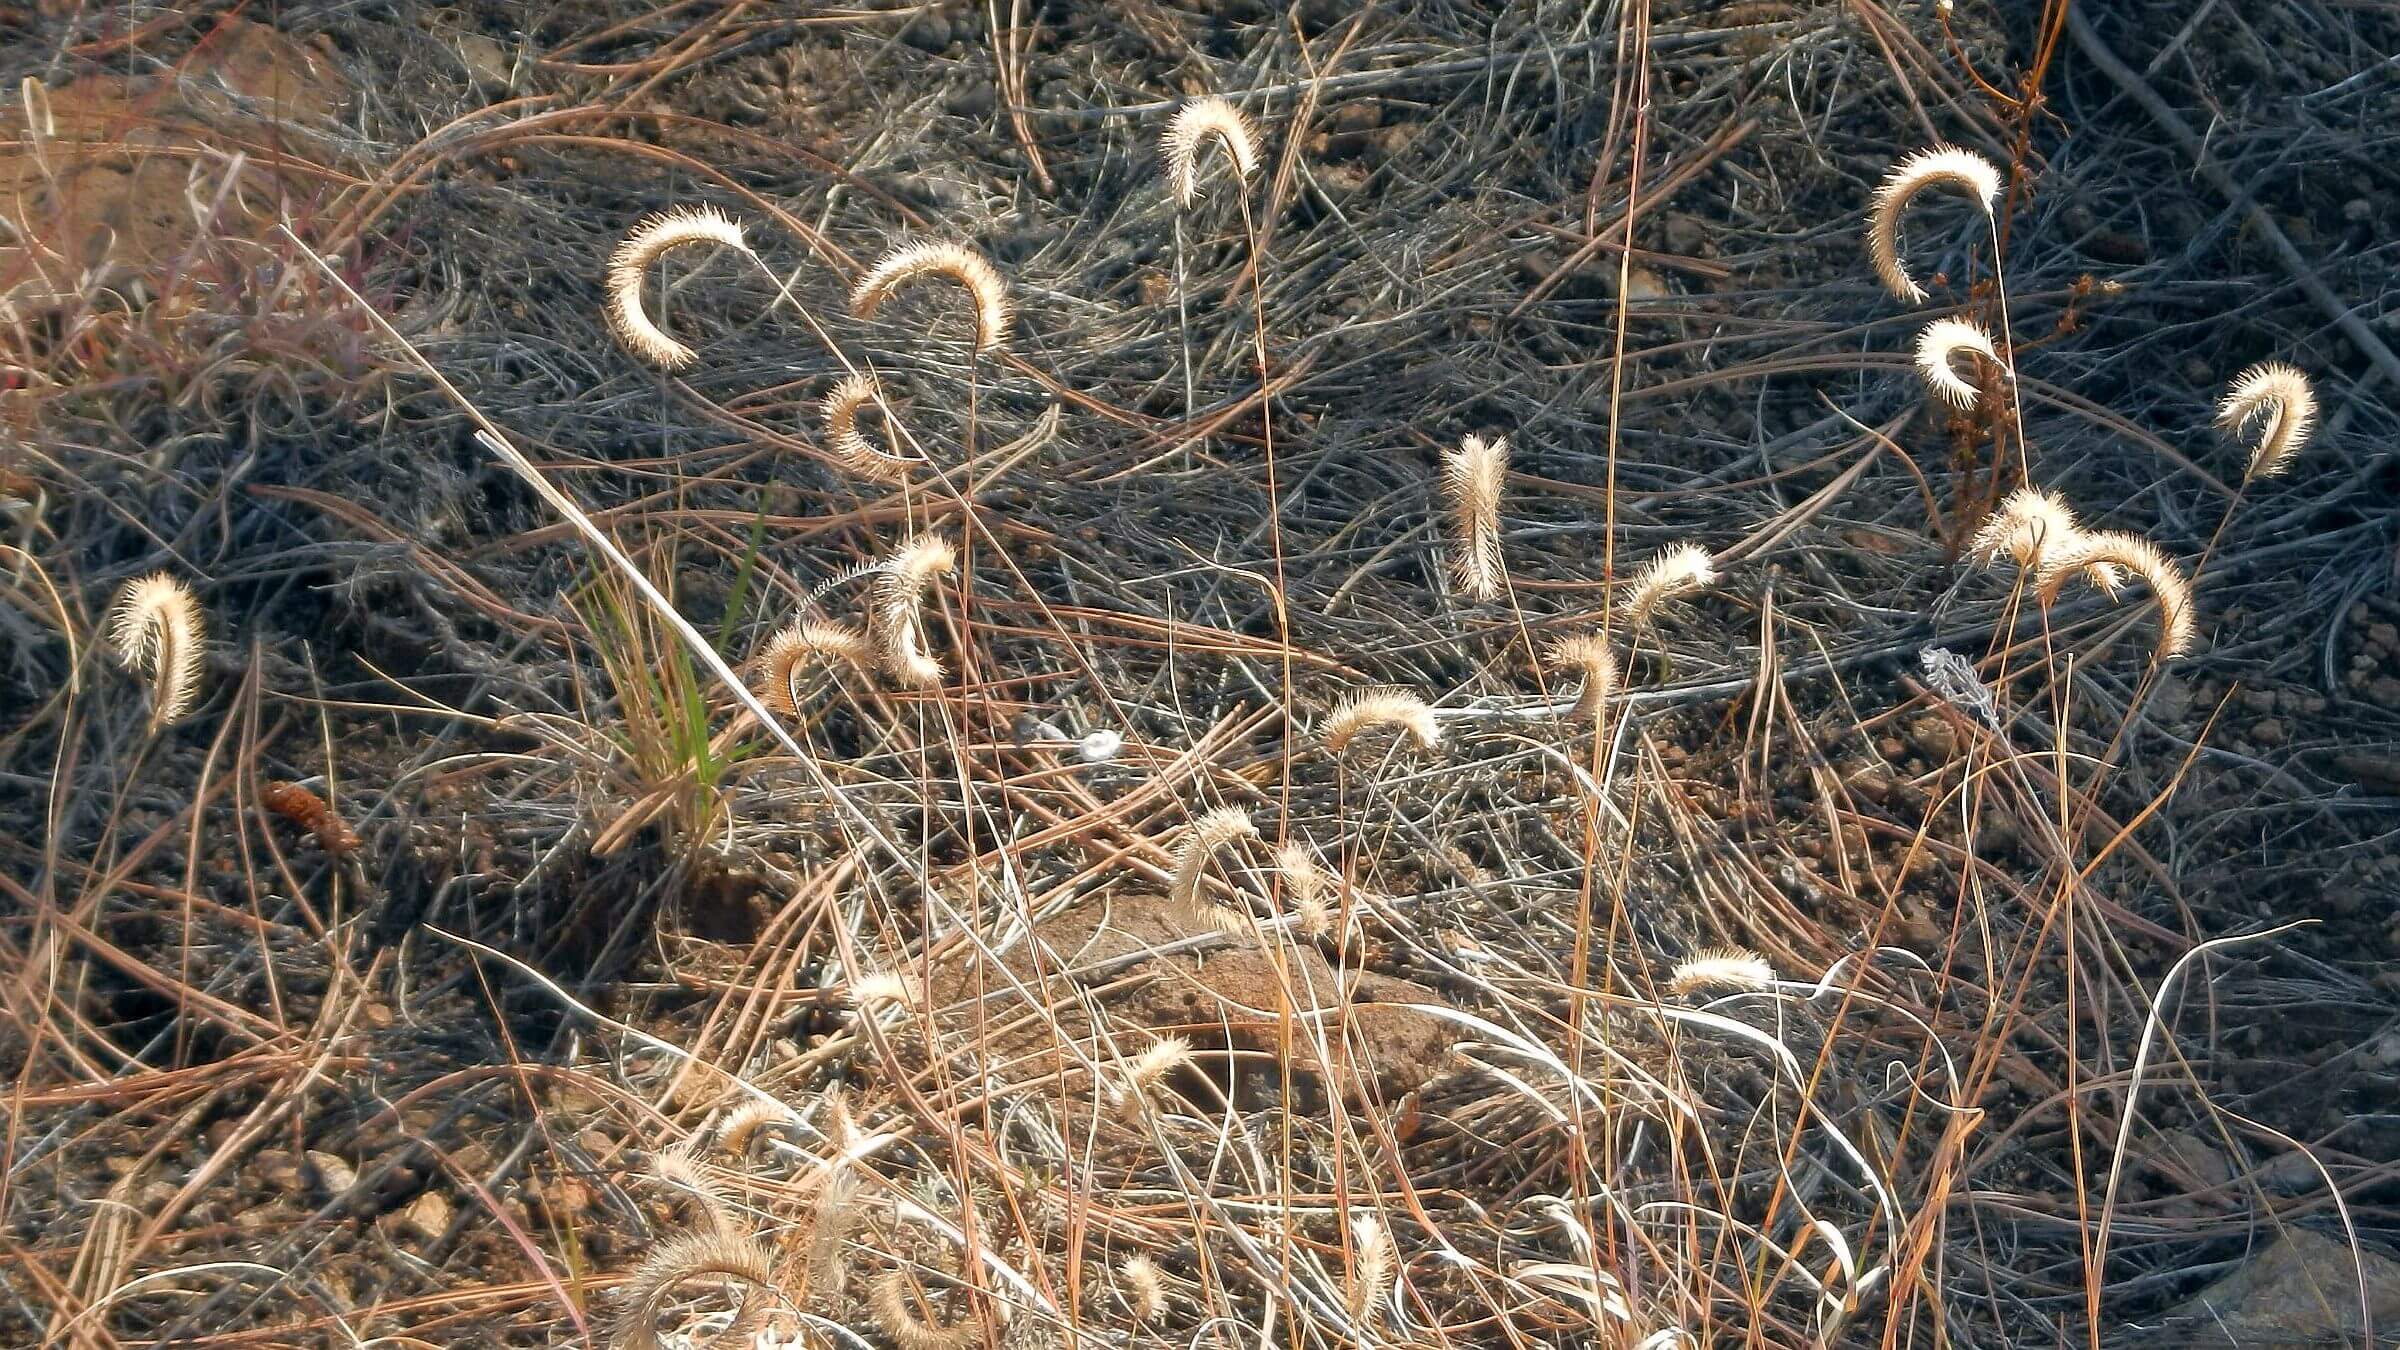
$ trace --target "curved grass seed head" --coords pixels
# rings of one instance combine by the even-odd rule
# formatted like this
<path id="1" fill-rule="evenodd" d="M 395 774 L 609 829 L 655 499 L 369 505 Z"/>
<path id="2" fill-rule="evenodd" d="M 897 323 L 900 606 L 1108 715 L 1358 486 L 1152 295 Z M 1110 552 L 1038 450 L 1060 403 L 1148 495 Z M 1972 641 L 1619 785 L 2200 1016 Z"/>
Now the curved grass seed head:
<path id="1" fill-rule="evenodd" d="M 754 257 L 744 239 L 741 224 L 712 206 L 681 207 L 645 219 L 615 250 L 608 263 L 606 277 L 606 316 L 618 340 L 634 355 L 664 369 L 679 370 L 696 361 L 695 350 L 666 333 L 643 307 L 641 292 L 644 275 L 651 265 L 674 248 L 707 244 L 721 245 Z"/>
<path id="2" fill-rule="evenodd" d="M 2218 410 L 2217 424 L 2236 436 L 2253 423 L 2264 419 L 2263 432 L 2253 450 L 2246 472 L 2249 477 L 2265 478 L 2280 475 L 2306 442 L 2313 428 L 2317 408 L 2311 383 L 2303 372 L 2283 362 L 2264 362 L 2246 369 L 2233 383 Z"/>
<path id="3" fill-rule="evenodd" d="M 1236 182 L 1246 180 L 1258 170 L 1258 158 L 1250 120 L 1227 99 L 1214 95 L 1189 101 L 1177 110 L 1162 138 L 1161 148 L 1172 190 L 1180 206 L 1188 209 L 1199 198 L 1199 162 L 1206 147 L 1211 141 L 1221 146 Z"/>
<path id="4" fill-rule="evenodd" d="M 1981 156 L 1946 143 L 1913 154 L 1896 165 L 1874 194 L 1869 214 L 1868 249 L 1871 261 L 1882 283 L 1895 297 L 1910 303 L 1921 303 L 1927 296 L 1923 288 L 1908 274 L 1898 255 L 1898 230 L 1901 215 L 1913 197 L 1931 185 L 1958 187 L 1976 201 L 1990 222 L 1996 208 L 2001 182 L 1998 170 Z"/>

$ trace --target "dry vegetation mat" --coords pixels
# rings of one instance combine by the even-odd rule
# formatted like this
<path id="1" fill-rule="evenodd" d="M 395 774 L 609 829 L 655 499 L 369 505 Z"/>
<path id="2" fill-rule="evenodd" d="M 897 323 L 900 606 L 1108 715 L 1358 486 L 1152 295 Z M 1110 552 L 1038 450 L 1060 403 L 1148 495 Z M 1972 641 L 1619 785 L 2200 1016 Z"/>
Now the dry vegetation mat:
<path id="1" fill-rule="evenodd" d="M 0 1121 L 0 1344 L 87 1347 L 1577 1347 L 2351 1343 L 2400 1333 L 2400 589 L 2398 17 L 2374 4 L 1321 0 L 290 4 L 0 6 Z"/>

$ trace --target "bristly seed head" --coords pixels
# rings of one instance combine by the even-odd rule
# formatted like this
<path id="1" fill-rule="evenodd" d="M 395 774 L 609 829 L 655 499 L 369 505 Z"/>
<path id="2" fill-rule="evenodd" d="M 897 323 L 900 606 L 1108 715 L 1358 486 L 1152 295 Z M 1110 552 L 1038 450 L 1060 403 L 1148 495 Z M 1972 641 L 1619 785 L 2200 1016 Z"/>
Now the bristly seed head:
<path id="1" fill-rule="evenodd" d="M 1504 569 L 1498 510 L 1507 470 L 1509 447 L 1505 436 L 1489 440 L 1468 434 L 1456 449 L 1444 454 L 1443 483 L 1451 514 L 1454 554 L 1451 571 L 1460 591 L 1475 600 L 1497 600 L 1503 591 Z"/>
<path id="2" fill-rule="evenodd" d="M 1686 995 L 1710 988 L 1765 989 L 1773 987 L 1776 975 L 1763 956 L 1740 948 L 1724 947 L 1704 951 L 1674 967 L 1668 985 L 1672 992 Z"/>
<path id="3" fill-rule="evenodd" d="M 697 359 L 693 349 L 664 332 L 642 306 L 641 291 L 645 273 L 664 253 L 686 245 L 718 244 L 754 257 L 745 241 L 740 223 L 711 206 L 688 206 L 653 215 L 640 223 L 612 254 L 606 271 L 606 314 L 613 332 L 631 353 L 669 371 L 684 368 Z"/>
<path id="4" fill-rule="evenodd" d="M 951 574 L 956 568 L 956 550 L 944 536 L 929 533 L 912 538 L 878 567 L 868 598 L 868 637 L 876 659 L 891 679 L 905 686 L 924 688 L 939 684 L 945 673 L 942 664 L 924 651 L 922 606 L 925 593 L 935 577 Z"/>
<path id="5" fill-rule="evenodd" d="M 966 289 L 975 307 L 976 350 L 993 350 L 1004 342 L 1013 312 L 1002 277 L 980 253 L 959 243 L 920 241 L 897 246 L 874 265 L 853 289 L 851 303 L 854 316 L 870 319 L 891 295 L 925 277 L 946 276 Z"/>
<path id="6" fill-rule="evenodd" d="M 1937 184 L 1955 185 L 1970 194 L 1990 220 L 1994 214 L 2001 187 L 1999 171 L 1980 156 L 1951 145 L 1938 145 L 1915 153 L 1898 163 L 1875 192 L 1869 215 L 1868 247 L 1871 261 L 1882 282 L 1893 295 L 1909 303 L 1922 303 L 1927 294 L 1905 270 L 1898 255 L 1899 218 L 1910 200 L 1924 188 Z"/>
<path id="7" fill-rule="evenodd" d="M 1961 409 L 1972 409 L 1980 395 L 1977 386 L 1958 374 L 1952 362 L 1963 353 L 1975 353 L 2008 374 L 2007 367 L 1996 352 L 1991 335 L 1975 322 L 1959 318 L 1943 318 L 1927 326 L 1920 334 L 1915 361 L 1925 382 L 1934 393 Z"/>
<path id="8" fill-rule="evenodd" d="M 1250 120 L 1226 98 L 1212 95 L 1187 102 L 1175 112 L 1162 139 L 1162 151 L 1170 183 L 1179 205 L 1188 209 L 1199 197 L 1198 166 L 1204 147 L 1213 140 L 1222 146 L 1237 183 L 1257 172 L 1258 160 Z"/>
<path id="9" fill-rule="evenodd" d="M 1431 707 L 1414 694 L 1398 688 L 1380 687 L 1348 693 L 1322 721 L 1319 734 L 1327 750 L 1340 755 L 1360 733 L 1377 728 L 1392 728 L 1407 735 L 1427 751 L 1440 745 L 1441 732 Z"/>
<path id="10" fill-rule="evenodd" d="M 2047 558 L 2037 581 L 2039 597 L 2045 605 L 2053 603 L 2068 579 L 2075 574 L 2087 575 L 2113 596 L 2115 590 L 2108 580 L 2123 571 L 2142 578 L 2159 604 L 2160 630 L 2155 656 L 2161 663 L 2187 654 L 2197 638 L 2192 589 L 2180 568 L 2149 540 L 2129 533 L 2112 532 L 2083 532 L 2064 553 Z"/>
<path id="11" fill-rule="evenodd" d="M 1202 904 L 1201 887 L 1203 870 L 1209 856 L 1218 848 L 1239 840 L 1258 837 L 1258 831 L 1246 812 L 1237 807 L 1222 807 L 1202 815 L 1187 826 L 1178 847 L 1170 882 L 1169 897 L 1172 902 L 1194 911 Z"/>
<path id="12" fill-rule="evenodd" d="M 772 636 L 758 659 L 760 671 L 758 693 L 770 710 L 785 718 L 797 718 L 800 714 L 800 679 L 813 669 L 838 663 L 863 672 L 872 668 L 871 646 L 865 634 L 847 624 L 803 617 Z"/>
<path id="13" fill-rule="evenodd" d="M 1697 544 L 1685 543 L 1672 546 L 1658 554 L 1635 575 L 1626 608 L 1628 626 L 1641 626 L 1649 623 L 1657 606 L 1665 601 L 1696 592 L 1714 583 L 1718 576 L 1710 554 Z"/>
<path id="14" fill-rule="evenodd" d="M 2306 442 L 2312 430 L 2317 409 L 2311 384 L 2304 372 L 2283 362 L 2264 362 L 2246 369 L 2234 382 L 2219 408 L 2217 422 L 2228 432 L 2237 435 L 2256 419 L 2266 418 L 2263 434 L 2252 452 L 2246 472 L 2248 477 L 2267 478 L 2281 474 Z"/>
<path id="15" fill-rule="evenodd" d="M 150 728 L 154 734 L 184 717 L 195 704 L 203 656 L 204 623 L 198 603 L 185 583 L 161 571 L 124 584 L 109 617 L 110 642 L 123 666 L 149 680 Z"/>
<path id="16" fill-rule="evenodd" d="M 821 407 L 828 447 L 850 472 L 891 483 L 905 483 L 910 468 L 920 461 L 876 446 L 859 428 L 858 415 L 870 406 L 881 408 L 888 422 L 890 412 L 882 403 L 880 386 L 873 376 L 862 372 L 849 375 L 837 382 L 824 398 Z"/>
<path id="17" fill-rule="evenodd" d="M 1584 633 L 1559 639 L 1546 652 L 1546 662 L 1552 669 L 1580 674 L 1582 682 L 1574 715 L 1598 724 L 1607 699 L 1616 691 L 1620 679 L 1618 663 L 1606 640 L 1599 633 Z"/>
<path id="18" fill-rule="evenodd" d="M 2039 574 L 2050 560 L 2063 556 L 2083 535 L 2075 516 L 2059 493 L 2024 486 L 2014 490 L 1969 540 L 1965 555 L 1979 567 L 1993 567 L 2004 557 L 2011 559 L 2021 571 Z M 2113 595 L 2118 575 L 2112 568 L 2094 578 Z"/>
<path id="19" fill-rule="evenodd" d="M 1121 1292 L 1134 1319 L 1143 1322 L 1155 1322 L 1164 1316 L 1168 1309 L 1168 1297 L 1164 1275 L 1149 1256 L 1137 1255 L 1119 1264 L 1118 1274 L 1123 1287 Z"/>

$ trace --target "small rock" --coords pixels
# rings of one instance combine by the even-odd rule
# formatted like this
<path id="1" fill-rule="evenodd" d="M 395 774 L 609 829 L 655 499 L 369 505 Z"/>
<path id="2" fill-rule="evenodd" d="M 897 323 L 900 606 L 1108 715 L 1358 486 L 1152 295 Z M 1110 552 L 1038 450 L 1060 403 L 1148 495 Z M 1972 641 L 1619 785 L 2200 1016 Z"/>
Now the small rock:
<path id="1" fill-rule="evenodd" d="M 2256 723 L 2250 728 L 2249 737 L 2254 744 L 2264 747 L 2280 747 L 2289 740 L 2289 732 L 2282 720 L 2268 717 Z"/>
<path id="2" fill-rule="evenodd" d="M 996 93 L 991 80 L 978 79 L 954 85 L 943 97 L 944 110 L 951 115 L 970 118 L 981 118 L 991 115 L 996 107 Z"/>
<path id="3" fill-rule="evenodd" d="M 2379 1329 L 2400 1323 L 2400 1264 L 2369 1250 L 2356 1253 L 2340 1241 L 2309 1229 L 2287 1228 L 2283 1237 L 2186 1302 L 2139 1327 L 2137 1336 L 2123 1343 L 2148 1350 L 2357 1344 L 2361 1338 L 2361 1267 L 2366 1307 Z"/>
<path id="4" fill-rule="evenodd" d="M 2369 700 L 2385 708 L 2400 710 L 2400 679 L 2388 675 L 2373 679 L 2366 688 L 2366 694 Z"/>
<path id="5" fill-rule="evenodd" d="M 310 1150 L 305 1154 L 318 1186 L 328 1195 L 337 1196 L 347 1192 L 357 1183 L 357 1173 L 351 1165 L 337 1155 L 317 1150 Z"/>
<path id="6" fill-rule="evenodd" d="M 1947 719 L 1937 714 L 1929 714 L 1912 720 L 1907 727 L 1908 737 L 1918 750 L 1938 764 L 1956 758 L 1959 751 L 1959 741 L 1956 727 Z"/>

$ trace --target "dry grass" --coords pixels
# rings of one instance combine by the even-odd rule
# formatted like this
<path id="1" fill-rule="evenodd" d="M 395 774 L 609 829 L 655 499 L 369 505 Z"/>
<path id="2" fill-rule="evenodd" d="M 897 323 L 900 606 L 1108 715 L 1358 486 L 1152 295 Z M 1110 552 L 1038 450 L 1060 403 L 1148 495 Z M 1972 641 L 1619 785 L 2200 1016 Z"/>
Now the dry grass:
<path id="1" fill-rule="evenodd" d="M 192 198 L 233 202 L 133 299 L 93 286 L 10 328 L 8 626 L 0 1036 L 14 1074 L 0 1200 L 0 1341 L 70 1345 L 1157 1345 L 2097 1344 L 2175 1302 L 2264 1226 L 2389 1238 L 2385 1136 L 2318 1118 L 2375 1086 L 2362 1046 L 2393 1014 L 2356 929 L 2322 947 L 2260 907 L 2289 851 L 2384 856 L 2389 804 L 2321 777 L 2389 727 L 2360 703 L 2313 761 L 2227 748 L 2234 684 L 2325 670 L 2384 553 L 2367 445 L 2398 428 L 2379 356 L 2313 298 L 2362 274 L 2350 255 L 2291 265 L 2212 234 L 2163 254 L 2141 222 L 2197 189 L 2190 164 L 2113 130 L 2136 84 L 2057 56 L 2069 39 L 2150 51 L 2176 27 L 1999 31 L 1922 6 L 1627 5 L 1610 20 L 1527 5 L 1291 13 L 668 10 L 592 3 L 505 47 L 448 12 L 391 30 L 309 13 L 374 81 L 271 157 L 273 119 L 231 106 Z M 180 721 L 108 670 L 107 599 L 161 567 L 193 579 L 210 637 Z M 1892 164 L 1939 135 L 1976 148 L 1997 175 L 1977 204 L 1887 186 L 1868 261 L 1860 224 Z M 2345 73 L 2284 110 L 2306 134 L 2227 130 L 2226 163 L 2350 163 L 2307 98 L 2351 99 Z M 139 48 L 58 19 L 59 50 L 99 63 L 208 39 L 165 12 Z M 2201 437 L 2232 374 L 2268 356 L 2311 372 L 2225 407 L 2245 445 Z M 618 246 L 652 212 L 702 209 L 719 250 Z M 2170 1130 L 2226 1160 L 2223 1177 L 2179 1176 Z M 2323 1164 L 2295 1191 L 2270 1175 L 2278 1154 Z M 67 154 L 29 115 L 19 153 Z"/>

